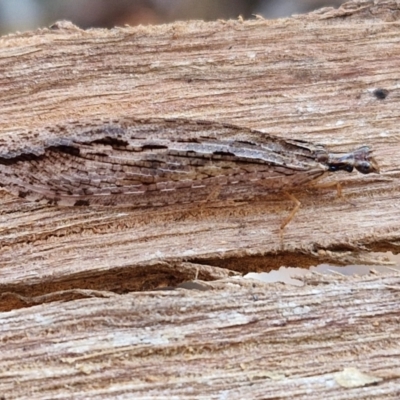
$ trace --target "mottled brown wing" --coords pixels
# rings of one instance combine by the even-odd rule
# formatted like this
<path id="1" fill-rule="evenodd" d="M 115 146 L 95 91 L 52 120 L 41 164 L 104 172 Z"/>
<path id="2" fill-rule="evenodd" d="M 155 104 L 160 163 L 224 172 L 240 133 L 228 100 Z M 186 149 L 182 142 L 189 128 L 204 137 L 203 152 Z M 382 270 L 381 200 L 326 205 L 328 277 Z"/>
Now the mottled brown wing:
<path id="1" fill-rule="evenodd" d="M 0 159 L 0 183 L 8 190 L 25 199 L 63 205 L 124 205 L 140 207 L 155 206 L 202 201 L 217 189 L 220 199 L 247 199 L 263 193 L 274 192 L 305 184 L 317 178 L 326 172 L 326 167 L 315 161 L 313 154 L 309 150 L 290 144 L 285 150 L 283 141 L 258 132 L 250 131 L 243 137 L 251 140 L 241 140 L 243 132 L 238 128 L 227 125 L 219 126 L 200 130 L 188 124 L 185 132 L 179 132 L 181 125 L 170 125 L 164 130 L 152 120 L 148 125 L 133 124 L 123 126 L 105 125 L 89 129 L 71 137 L 49 137 L 42 146 L 15 150 Z M 224 135 L 217 135 L 218 127 Z"/>

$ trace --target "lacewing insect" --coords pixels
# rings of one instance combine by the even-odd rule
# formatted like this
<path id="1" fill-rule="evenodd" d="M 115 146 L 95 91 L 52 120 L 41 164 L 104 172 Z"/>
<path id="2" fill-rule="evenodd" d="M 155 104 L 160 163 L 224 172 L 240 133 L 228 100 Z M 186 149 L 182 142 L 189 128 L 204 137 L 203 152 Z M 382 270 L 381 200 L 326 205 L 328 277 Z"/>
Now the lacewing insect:
<path id="1" fill-rule="evenodd" d="M 297 140 L 289 140 L 247 128 L 217 122 L 154 118 L 148 119 L 123 118 L 115 120 L 102 120 L 79 122 L 32 131 L 16 136 L 11 133 L 2 134 L 0 138 L 0 185 L 8 191 L 28 200 L 63 206 L 113 206 L 156 207 L 174 204 L 191 204 L 204 201 L 217 191 L 219 200 L 246 200 L 265 193 L 288 192 L 306 187 L 327 174 L 339 171 L 351 172 L 355 170 L 363 174 L 380 173 L 369 147 L 365 146 L 344 154 L 331 153 L 325 147 Z M 298 204 L 282 225 L 288 224 L 298 208 Z"/>

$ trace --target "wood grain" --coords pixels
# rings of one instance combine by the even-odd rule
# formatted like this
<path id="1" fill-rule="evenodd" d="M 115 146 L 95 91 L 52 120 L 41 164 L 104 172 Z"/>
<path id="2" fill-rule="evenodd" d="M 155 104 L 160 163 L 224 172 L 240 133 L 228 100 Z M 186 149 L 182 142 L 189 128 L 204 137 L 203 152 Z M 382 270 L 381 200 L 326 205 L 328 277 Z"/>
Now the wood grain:
<path id="1" fill-rule="evenodd" d="M 258 18 L 249 21 L 179 22 L 168 25 L 83 31 L 63 21 L 50 28 L 0 37 L 0 134 L 23 144 L 25 133 L 65 124 L 79 127 L 82 121 L 106 118 L 182 118 L 235 124 L 292 140 L 306 140 L 339 152 L 365 145 L 372 147 L 382 174 L 363 176 L 342 173 L 343 198 L 338 198 L 333 190 L 311 189 L 297 195 L 302 204 L 297 216 L 286 229 L 282 246 L 278 225 L 294 205 L 277 193 L 246 204 L 191 209 L 133 210 L 127 207 L 108 210 L 51 207 L 17 199 L 5 191 L 0 193 L 0 335 L 3 346 L 0 356 L 0 387 L 6 398 L 88 398 L 133 397 L 200 396 L 243 398 L 242 390 L 256 398 L 397 398 L 399 392 L 397 359 L 398 349 L 398 275 L 345 279 L 312 278 L 301 288 L 247 285 L 242 281 L 202 282 L 252 271 L 268 271 L 284 265 L 306 267 L 327 261 L 343 264 L 375 260 L 372 251 L 399 251 L 399 139 L 397 131 L 400 111 L 398 81 L 400 42 L 398 33 L 399 5 L 393 1 L 361 1 L 344 4 L 339 10 L 328 9 L 288 19 L 269 21 Z M 347 390 L 338 384 L 336 372 L 349 373 L 348 365 L 374 377 L 375 386 Z M 204 291 L 148 291 L 198 278 Z"/>
<path id="2" fill-rule="evenodd" d="M 337 198 L 334 190 L 313 190 L 299 194 L 300 210 L 286 231 L 282 247 L 278 227 L 293 207 L 292 202 L 279 195 L 235 207 L 202 207 L 196 212 L 136 212 L 127 208 L 115 211 L 71 210 L 35 206 L 26 202 L 16 202 L 4 192 L 0 210 L 2 284 L 8 291 L 8 285 L 33 285 L 61 281 L 63 288 L 74 288 L 79 280 L 83 288 L 102 289 L 102 284 L 89 284 L 94 276 L 110 277 L 109 271 L 124 273 L 166 261 L 184 260 L 237 269 L 242 272 L 276 268 L 282 265 L 307 266 L 325 261 L 348 262 L 339 258 L 342 251 L 353 252 L 354 259 L 368 251 L 396 251 L 399 235 L 396 200 L 399 195 L 396 181 L 399 175 L 397 125 L 397 54 L 400 50 L 395 24 L 386 21 L 392 3 L 383 3 L 378 7 L 365 3 L 334 12 L 330 10 L 287 20 L 220 21 L 207 23 L 196 21 L 169 25 L 84 31 L 65 23 L 56 24 L 52 28 L 2 37 L 0 71 L 2 79 L 0 132 L 20 143 L 24 141 L 23 132 L 66 123 L 79 127 L 83 120 L 130 116 L 144 118 L 158 116 L 221 121 L 256 129 L 288 139 L 300 139 L 327 146 L 333 151 L 343 151 L 365 144 L 371 145 L 381 169 L 381 176 L 358 177 L 344 174 L 334 179 L 342 181 L 344 198 Z M 386 99 L 373 93 L 378 87 L 389 91 Z M 187 279 L 171 270 L 171 282 Z M 345 19 L 335 18 L 344 11 L 350 16 Z M 132 272 L 135 283 L 142 274 Z"/>
<path id="3" fill-rule="evenodd" d="M 398 357 L 400 335 L 398 331 L 399 275 L 356 278 L 323 277 L 312 275 L 305 278 L 306 285 L 301 288 L 258 283 L 241 278 L 203 284 L 205 291 L 185 290 L 159 291 L 121 295 L 110 293 L 86 293 L 95 297 L 62 303 L 56 302 L 3 314 L 0 329 L 0 339 L 3 344 L 0 354 L 0 389 L 6 399 L 21 398 L 167 398 L 220 398 L 241 399 L 290 398 L 318 400 L 323 398 L 346 399 L 398 399 L 400 377 Z M 373 377 L 370 383 L 354 379 L 354 369 Z M 338 379 L 338 374 L 345 375 L 356 387 L 343 387 L 343 379 Z"/>

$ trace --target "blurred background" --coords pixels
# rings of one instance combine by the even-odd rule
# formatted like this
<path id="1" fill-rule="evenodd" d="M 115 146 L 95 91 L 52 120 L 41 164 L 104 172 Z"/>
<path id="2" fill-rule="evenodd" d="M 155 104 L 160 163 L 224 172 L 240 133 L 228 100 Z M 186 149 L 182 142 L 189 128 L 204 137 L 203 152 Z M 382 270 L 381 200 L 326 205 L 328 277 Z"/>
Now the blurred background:
<path id="1" fill-rule="evenodd" d="M 257 14 L 269 19 L 285 17 L 295 14 L 306 13 L 315 9 L 330 6 L 337 7 L 346 1 L 342 0 L 188 0 L 52 0 L 0 0 L 0 34 L 30 30 L 51 25 L 55 21 L 64 19 L 69 20 L 81 28 L 100 27 L 111 28 L 115 26 L 146 24 L 158 24 L 170 22 L 177 20 L 198 19 L 206 20 L 225 19 L 236 19 L 240 14 L 244 19 L 251 18 L 252 14 Z"/>

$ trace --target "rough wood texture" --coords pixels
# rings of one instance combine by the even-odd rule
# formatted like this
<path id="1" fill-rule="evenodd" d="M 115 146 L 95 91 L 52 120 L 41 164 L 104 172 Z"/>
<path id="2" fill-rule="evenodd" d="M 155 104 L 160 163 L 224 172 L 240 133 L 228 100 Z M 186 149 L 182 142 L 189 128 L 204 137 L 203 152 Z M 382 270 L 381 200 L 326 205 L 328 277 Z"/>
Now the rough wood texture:
<path id="1" fill-rule="evenodd" d="M 42 207 L 15 199 L 4 192 L 0 206 L 0 227 L 2 234 L 1 262 L 2 284 L 6 291 L 18 287 L 21 294 L 32 291 L 37 295 L 50 291 L 77 287 L 95 289 L 119 289 L 122 275 L 128 289 L 149 288 L 193 278 L 175 273 L 175 268 L 160 268 L 160 264 L 190 261 L 233 269 L 242 272 L 268 270 L 284 265 L 307 266 L 325 261 L 342 263 L 355 262 L 368 251 L 396 250 L 399 233 L 396 209 L 399 142 L 396 132 L 398 111 L 397 62 L 400 45 L 397 39 L 396 6 L 392 1 L 377 5 L 363 1 L 335 11 L 327 10 L 286 20 L 221 21 L 205 23 L 199 21 L 159 26 L 82 31 L 68 23 L 59 23 L 48 29 L 7 36 L 1 39 L 0 73 L 2 77 L 0 132 L 13 132 L 17 139 L 27 129 L 38 129 L 60 123 L 130 115 L 138 117 L 164 116 L 222 121 L 255 128 L 287 138 L 302 139 L 324 145 L 333 151 L 347 150 L 366 143 L 373 148 L 382 170 L 382 175 L 366 176 L 344 174 L 333 178 L 342 181 L 344 198 L 337 198 L 334 190 L 314 190 L 295 193 L 303 206 L 285 231 L 282 245 L 278 228 L 294 205 L 281 194 L 238 206 L 192 208 L 187 212 L 136 211 L 129 209 L 65 209 Z"/>
<path id="2" fill-rule="evenodd" d="M 139 399 L 193 398 L 198 399 L 367 399 L 397 399 L 400 388 L 398 309 L 400 298 L 400 275 L 391 277 L 373 276 L 362 279 L 346 279 L 309 276 L 304 287 L 296 289 L 281 285 L 268 285 L 232 278 L 228 281 L 207 283 L 208 291 L 191 291 L 181 290 L 123 294 L 92 293 L 103 298 L 82 299 L 63 303 L 59 302 L 3 313 L 0 329 L 0 339 L 3 344 L 0 354 L 0 390 L 6 399 L 58 398 Z M 357 371 L 368 375 L 369 379 L 357 379 Z"/>
<path id="3" fill-rule="evenodd" d="M 329 389 L 331 398 L 372 398 L 399 391 L 396 366 L 388 356 L 398 353 L 395 312 L 398 277 L 376 279 L 376 286 L 368 286 L 369 278 L 308 286 L 303 289 L 264 287 L 257 294 L 269 305 L 255 312 L 255 321 L 264 320 L 248 346 L 244 327 L 222 329 L 238 316 L 237 326 L 254 320 L 240 317 L 249 303 L 257 305 L 252 290 L 222 287 L 214 292 L 181 292 L 121 294 L 134 290 L 147 290 L 197 278 L 204 280 L 227 277 L 235 272 L 266 271 L 283 265 L 306 266 L 324 261 L 347 263 L 372 260 L 370 250 L 397 250 L 400 236 L 397 200 L 400 145 L 397 128 L 400 111 L 398 83 L 400 40 L 398 33 L 399 6 L 393 1 L 358 1 L 341 7 L 278 21 L 260 20 L 174 23 L 170 25 L 83 31 L 67 23 L 57 23 L 51 28 L 0 38 L 1 113 L 0 132 L 14 132 L 17 141 L 23 131 L 61 123 L 132 115 L 138 117 L 178 117 L 229 122 L 289 138 L 304 139 L 340 151 L 366 144 L 373 148 L 382 172 L 379 176 L 342 175 L 343 198 L 336 198 L 333 190 L 317 190 L 295 193 L 303 205 L 280 242 L 279 225 L 294 205 L 281 195 L 271 195 L 259 201 L 232 207 L 204 207 L 173 211 L 47 207 L 25 202 L 3 192 L 0 201 L 0 310 L 9 310 L 61 299 L 69 303 L 54 303 L 2 313 L 1 385 L 6 398 L 61 395 L 74 392 L 74 398 L 109 396 L 143 389 L 141 396 L 181 394 L 193 387 L 197 397 L 215 398 L 226 390 L 229 395 L 255 389 L 253 398 L 311 396 Z M 342 389 L 332 384 L 332 374 L 350 365 L 384 380 L 367 389 Z M 318 306 L 292 324 L 282 323 L 287 295 L 293 300 L 289 315 L 295 314 L 303 292 L 311 303 L 319 296 Z M 153 328 L 166 334 L 157 336 L 166 347 L 147 335 Z M 114 291 L 112 299 L 77 299 L 82 297 L 108 295 L 106 291 Z M 187 312 L 187 332 L 180 326 L 180 313 Z M 248 374 L 250 365 L 267 373 Z M 29 356 L 23 363 L 15 363 L 26 351 Z M 90 361 L 93 354 L 100 354 L 98 364 Z M 71 379 L 71 368 L 83 375 Z M 278 377 L 278 386 L 273 386 L 270 377 Z M 214 330 L 222 336 L 205 336 Z M 113 336 L 122 324 L 123 333 Z M 365 306 L 373 303 L 377 313 Z M 214 309 L 223 310 L 213 319 Z M 159 317 L 160 327 L 151 322 Z M 324 357 L 337 346 L 337 352 Z M 148 354 L 154 359 L 141 361 Z"/>

